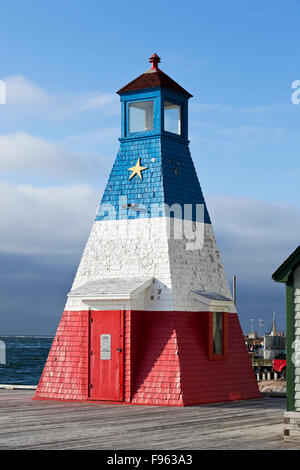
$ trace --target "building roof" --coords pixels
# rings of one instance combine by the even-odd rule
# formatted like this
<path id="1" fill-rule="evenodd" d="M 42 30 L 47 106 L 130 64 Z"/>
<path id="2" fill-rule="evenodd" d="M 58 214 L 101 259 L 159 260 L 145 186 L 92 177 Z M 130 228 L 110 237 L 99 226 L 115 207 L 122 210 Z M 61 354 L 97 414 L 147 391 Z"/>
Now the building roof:
<path id="1" fill-rule="evenodd" d="M 197 290 L 193 290 L 192 292 L 205 298 L 208 300 L 227 301 L 233 302 L 232 301 L 232 300 L 222 295 L 218 294 L 214 292 L 201 291 Z"/>
<path id="2" fill-rule="evenodd" d="M 119 90 L 116 92 L 119 94 L 125 93 L 130 91 L 134 91 L 142 89 L 161 87 L 173 90 L 179 93 L 184 94 L 189 97 L 193 96 L 166 74 L 162 70 L 158 68 L 158 63 L 160 62 L 160 58 L 154 53 L 150 58 L 150 62 L 152 63 L 152 67 L 147 71 L 130 82 Z"/>
<path id="3" fill-rule="evenodd" d="M 300 244 L 297 249 L 286 259 L 272 275 L 272 279 L 277 282 L 281 282 L 285 283 L 287 282 L 290 275 L 295 269 L 296 267 L 300 265 Z"/>
<path id="4" fill-rule="evenodd" d="M 234 307 L 234 303 L 232 299 L 229 298 L 215 292 L 196 290 L 191 290 L 193 300 L 201 303 L 205 305 L 209 311 L 221 311 L 225 312 Z"/>
<path id="5" fill-rule="evenodd" d="M 78 297 L 91 300 L 94 299 L 110 299 L 114 300 L 121 299 L 128 299 L 150 286 L 153 282 L 153 278 L 129 278 L 125 279 L 121 278 L 108 278 L 104 279 L 91 280 L 81 286 L 72 290 L 68 295 L 70 297 Z"/>

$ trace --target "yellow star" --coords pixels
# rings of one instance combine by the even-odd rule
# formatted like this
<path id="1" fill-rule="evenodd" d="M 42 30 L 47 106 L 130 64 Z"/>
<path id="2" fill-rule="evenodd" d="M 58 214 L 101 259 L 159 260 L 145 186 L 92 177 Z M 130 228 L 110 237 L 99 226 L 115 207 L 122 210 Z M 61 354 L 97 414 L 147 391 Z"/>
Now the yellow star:
<path id="1" fill-rule="evenodd" d="M 136 174 L 137 174 L 142 181 L 143 178 L 142 174 L 141 172 L 149 168 L 145 167 L 142 167 L 141 164 L 141 160 L 142 159 L 138 158 L 136 165 L 133 167 L 127 169 L 132 172 L 132 173 L 129 178 L 130 181 Z"/>

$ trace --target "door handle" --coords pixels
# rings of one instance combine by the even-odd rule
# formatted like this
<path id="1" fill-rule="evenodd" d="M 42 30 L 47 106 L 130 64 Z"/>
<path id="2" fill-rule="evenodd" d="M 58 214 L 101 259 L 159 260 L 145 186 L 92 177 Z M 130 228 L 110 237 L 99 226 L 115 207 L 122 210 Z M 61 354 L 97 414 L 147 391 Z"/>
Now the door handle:
<path id="1" fill-rule="evenodd" d="M 122 348 L 117 348 L 116 351 L 118 352 L 122 352 Z"/>

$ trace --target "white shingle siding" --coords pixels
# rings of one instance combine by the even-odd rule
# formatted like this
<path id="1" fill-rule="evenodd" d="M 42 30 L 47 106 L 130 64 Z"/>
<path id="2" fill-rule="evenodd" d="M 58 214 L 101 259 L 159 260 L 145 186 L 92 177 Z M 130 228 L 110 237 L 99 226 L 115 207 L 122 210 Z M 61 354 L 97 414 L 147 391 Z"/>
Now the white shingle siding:
<path id="1" fill-rule="evenodd" d="M 294 324 L 295 328 L 295 342 L 300 342 L 300 265 L 294 270 L 294 302 L 295 322 Z M 300 367 L 295 367 L 295 407 L 296 411 L 300 411 L 300 392 L 299 388 L 300 378 Z"/>
<path id="2" fill-rule="evenodd" d="M 231 294 L 211 224 L 197 223 L 196 230 L 200 233 L 204 233 L 204 244 L 197 250 L 186 250 L 187 240 L 168 237 L 168 230 L 170 219 L 166 217 L 160 218 L 98 221 L 94 223 L 73 284 L 72 290 L 82 285 L 88 281 L 104 278 L 122 278 L 126 279 L 133 277 L 155 278 L 154 284 L 146 290 L 143 300 L 139 299 L 137 307 L 146 310 L 176 310 L 195 311 L 199 310 L 199 305 L 195 305 L 192 299 L 191 290 L 213 291 L 231 299 Z M 79 299 L 69 298 L 66 305 L 66 310 L 81 310 L 87 308 Z"/>

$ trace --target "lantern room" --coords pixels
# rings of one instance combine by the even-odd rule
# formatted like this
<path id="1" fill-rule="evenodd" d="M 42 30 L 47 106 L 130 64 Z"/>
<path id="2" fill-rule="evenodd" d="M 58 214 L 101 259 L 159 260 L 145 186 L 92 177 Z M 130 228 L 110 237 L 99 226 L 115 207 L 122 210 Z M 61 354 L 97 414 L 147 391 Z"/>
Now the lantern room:
<path id="1" fill-rule="evenodd" d="M 192 95 L 181 87 L 157 67 L 161 59 L 154 53 L 150 58 L 151 68 L 145 73 L 118 91 L 121 97 L 122 109 L 121 134 L 123 138 L 137 138 L 153 136 L 170 136 L 182 141 L 188 139 L 188 100 Z"/>

